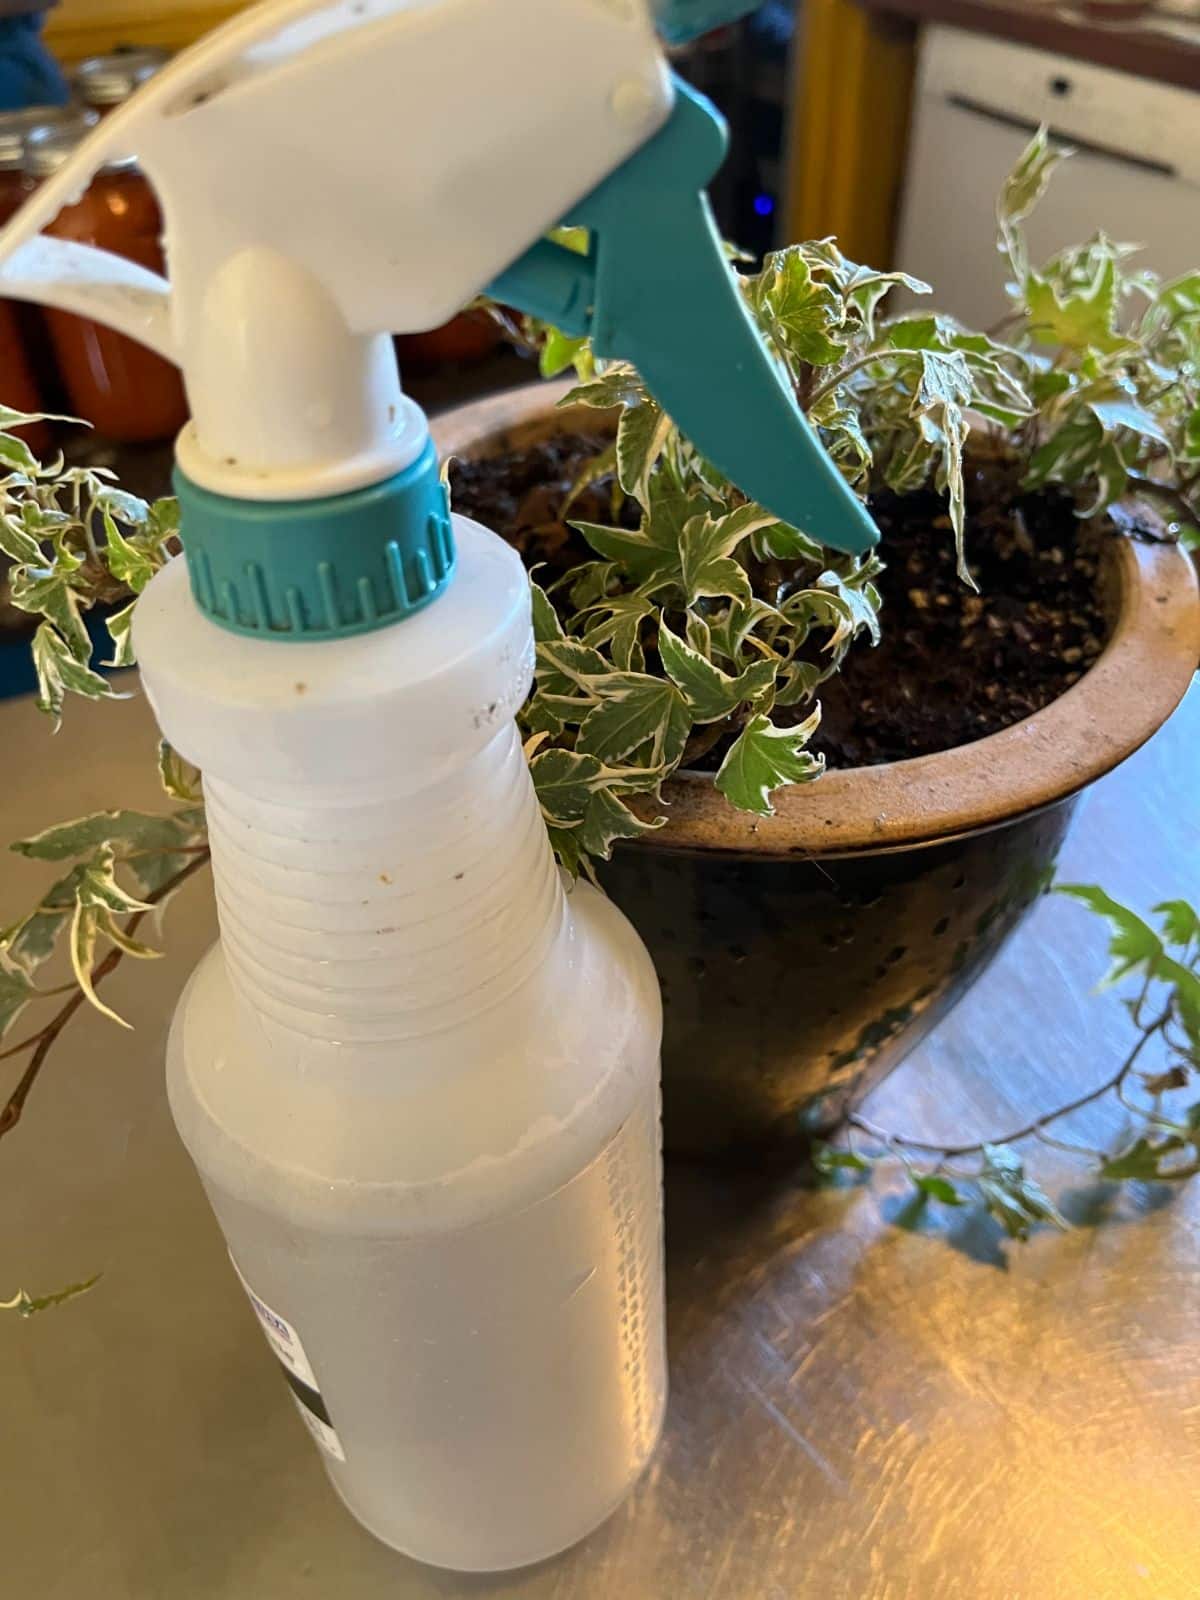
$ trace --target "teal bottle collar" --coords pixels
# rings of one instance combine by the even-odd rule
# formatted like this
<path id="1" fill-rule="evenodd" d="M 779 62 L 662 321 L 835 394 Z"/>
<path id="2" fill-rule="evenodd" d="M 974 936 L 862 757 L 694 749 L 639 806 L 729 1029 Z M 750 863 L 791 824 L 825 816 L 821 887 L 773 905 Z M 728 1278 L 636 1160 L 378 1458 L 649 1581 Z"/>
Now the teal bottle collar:
<path id="1" fill-rule="evenodd" d="M 439 478 L 436 454 L 431 440 L 414 463 L 388 480 L 348 494 L 309 501 L 272 502 L 236 499 L 202 489 L 177 469 L 174 482 L 181 506 L 181 533 L 193 596 L 199 609 L 218 625 L 240 634 L 289 641 L 341 638 L 386 626 L 423 608 L 442 592 L 453 573 L 455 554 L 447 493 Z"/>

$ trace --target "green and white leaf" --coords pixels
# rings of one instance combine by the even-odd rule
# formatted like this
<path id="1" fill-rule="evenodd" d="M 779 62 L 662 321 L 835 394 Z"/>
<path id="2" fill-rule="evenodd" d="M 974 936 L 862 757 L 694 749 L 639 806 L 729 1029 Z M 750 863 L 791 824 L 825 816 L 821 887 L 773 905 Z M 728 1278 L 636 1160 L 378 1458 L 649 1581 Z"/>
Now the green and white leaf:
<path id="1" fill-rule="evenodd" d="M 756 715 L 745 726 L 727 753 L 715 779 L 716 788 L 738 808 L 764 816 L 775 814 L 770 798 L 773 792 L 784 785 L 813 780 L 824 770 L 824 759 L 807 751 L 805 747 L 819 725 L 819 710 L 802 723 L 788 728 L 774 727 L 766 715 Z"/>
<path id="2" fill-rule="evenodd" d="M 985 1144 L 983 1148 L 983 1167 L 976 1181 L 986 1208 L 1001 1224 L 1010 1237 L 1023 1241 L 1029 1238 L 1031 1229 L 1040 1222 L 1048 1222 L 1065 1231 L 1069 1225 L 1041 1187 L 1026 1174 L 1022 1160 L 1011 1147 Z"/>
<path id="3" fill-rule="evenodd" d="M 176 751 L 164 740 L 160 740 L 158 748 L 158 766 L 160 781 L 165 792 L 172 798 L 189 806 L 198 806 L 203 804 L 203 790 L 200 770 Z"/>
<path id="4" fill-rule="evenodd" d="M 577 751 L 609 763 L 619 762 L 645 746 L 648 752 L 645 766 L 670 771 L 680 760 L 694 719 L 685 700 L 673 683 L 649 674 L 615 672 L 595 682 L 600 699 L 581 724 L 576 744 Z"/>
<path id="5" fill-rule="evenodd" d="M 694 722 L 705 723 L 721 720 L 747 701 L 752 702 L 770 691 L 775 683 L 777 668 L 775 661 L 764 659 L 753 662 L 736 676 L 729 675 L 671 631 L 665 620 L 660 619 L 658 646 L 665 672 L 684 695 Z"/>
<path id="6" fill-rule="evenodd" d="M 618 479 L 624 492 L 645 505 L 649 497 L 648 482 L 672 430 L 671 420 L 654 400 L 648 398 L 639 404 L 624 407 L 618 426 L 615 451 Z"/>
<path id="7" fill-rule="evenodd" d="M 12 1311 L 22 1318 L 27 1318 L 66 1303 L 87 1293 L 100 1281 L 102 1273 L 96 1273 L 92 1277 L 38 1297 L 32 1297 L 22 1288 L 12 1298 L 0 1302 L 0 1311 Z"/>
<path id="8" fill-rule="evenodd" d="M 748 605 L 753 597 L 747 573 L 731 556 L 749 536 L 777 524 L 777 519 L 757 505 L 747 504 L 717 518 L 707 513 L 689 519 L 682 528 L 679 547 L 684 591 L 688 606 L 703 597 L 736 599 Z"/>
<path id="9" fill-rule="evenodd" d="M 42 622 L 35 633 L 32 650 L 38 685 L 38 708 L 59 722 L 66 692 L 74 692 L 91 699 L 115 698 L 115 692 L 104 678 L 79 661 L 64 641 L 62 636 L 49 622 Z"/>

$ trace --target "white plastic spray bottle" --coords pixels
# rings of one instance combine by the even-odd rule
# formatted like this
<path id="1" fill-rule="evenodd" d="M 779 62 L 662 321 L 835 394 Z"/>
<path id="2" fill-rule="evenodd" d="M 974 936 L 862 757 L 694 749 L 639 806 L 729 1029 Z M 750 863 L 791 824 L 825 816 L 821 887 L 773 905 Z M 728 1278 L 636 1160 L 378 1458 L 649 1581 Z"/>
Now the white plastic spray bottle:
<path id="1" fill-rule="evenodd" d="M 169 1099 L 252 1303 L 338 1491 L 363 1524 L 400 1551 L 455 1569 L 499 1569 L 539 1560 L 585 1535 L 618 1504 L 653 1452 L 665 1403 L 658 1092 L 660 1006 L 643 945 L 611 903 L 585 885 L 563 888 L 513 723 L 532 676 L 529 588 L 517 557 L 493 534 L 447 511 L 423 414 L 401 393 L 389 333 L 435 326 L 491 281 L 509 301 L 591 335 L 598 353 L 632 358 L 679 423 L 749 494 L 843 548 L 864 549 L 874 530 L 805 427 L 741 305 L 701 192 L 723 151 L 716 113 L 668 75 L 644 0 L 269 0 L 208 36 L 105 122 L 0 237 L 2 289 L 104 320 L 181 362 L 193 415 L 177 446 L 185 552 L 141 596 L 133 632 L 147 690 L 167 739 L 204 771 L 221 934 L 181 998 L 169 1047 Z M 171 281 L 38 232 L 107 159 L 134 151 L 162 198 Z M 671 0 L 667 34 L 747 7 Z M 538 241 L 560 219 L 592 230 L 587 257 Z M 536 86 L 522 89 L 536 40 Z"/>

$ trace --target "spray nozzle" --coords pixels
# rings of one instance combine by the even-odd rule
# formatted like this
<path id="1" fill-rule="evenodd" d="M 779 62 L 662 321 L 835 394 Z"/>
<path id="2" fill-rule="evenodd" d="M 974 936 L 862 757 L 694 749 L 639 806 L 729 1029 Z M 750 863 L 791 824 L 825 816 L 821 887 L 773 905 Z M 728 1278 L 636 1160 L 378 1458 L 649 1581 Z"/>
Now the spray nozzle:
<path id="1" fill-rule="evenodd" d="M 654 21 L 671 37 L 740 14 L 745 0 L 666 0 L 601 6 L 589 0 L 262 0 L 185 52 L 102 122 L 0 233 L 0 291 L 96 318 L 138 338 L 181 364 L 193 416 L 176 449 L 189 503 L 185 545 L 198 605 L 227 627 L 281 637 L 334 636 L 381 625 L 434 598 L 453 570 L 444 507 L 424 416 L 400 390 L 390 335 L 439 325 L 491 281 L 506 300 L 591 336 L 599 355 L 631 359 L 680 428 L 748 495 L 835 548 L 859 552 L 875 541 L 873 525 L 814 437 L 753 324 L 723 253 L 703 189 L 725 153 L 725 128 L 712 106 L 668 73 Z M 102 251 L 37 235 L 113 155 L 135 153 L 163 206 L 170 282 Z M 566 213 L 592 235 L 585 258 L 536 241 Z M 529 37 L 537 37 L 541 67 L 534 91 L 514 96 L 511 85 L 527 71 Z"/>
<path id="2" fill-rule="evenodd" d="M 544 239 L 495 279 L 490 290 L 499 299 L 547 320 L 574 336 L 587 334 L 600 357 L 626 359 L 636 366 L 653 395 L 700 451 L 747 494 L 777 516 L 836 549 L 861 554 L 879 538 L 872 520 L 816 438 L 753 321 L 729 264 L 704 191 L 726 150 L 725 124 L 709 102 L 677 78 L 674 108 L 662 129 L 576 206 L 565 220 L 590 230 L 586 257 Z"/>

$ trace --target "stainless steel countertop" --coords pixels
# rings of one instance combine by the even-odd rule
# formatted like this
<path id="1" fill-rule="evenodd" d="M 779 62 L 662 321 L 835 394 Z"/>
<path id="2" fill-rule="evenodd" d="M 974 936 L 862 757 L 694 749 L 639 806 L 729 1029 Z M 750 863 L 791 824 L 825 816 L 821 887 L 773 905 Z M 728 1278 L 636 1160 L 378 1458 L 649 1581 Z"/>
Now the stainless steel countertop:
<path id="1" fill-rule="evenodd" d="M 0 1316 L 0 1565 L 3 1593 L 47 1600 L 327 1600 L 420 1600 L 434 1596 L 660 1600 L 1194 1600 L 1200 1592 L 1200 1187 L 1113 1195 L 1055 1153 L 1035 1147 L 1030 1163 L 1080 1226 L 1012 1248 L 973 1215 L 915 1234 L 894 1226 L 902 1184 L 878 1177 L 871 1188 L 809 1194 L 782 1178 L 674 1168 L 667 1177 L 672 1401 L 665 1441 L 645 1481 L 606 1527 L 565 1558 L 497 1580 L 455 1578 L 403 1561 L 361 1531 L 336 1501 L 251 1317 L 165 1107 L 161 1060 L 170 1010 L 186 974 L 215 932 L 210 894 L 198 881 L 169 910 L 167 959 L 115 977 L 106 992 L 138 1025 L 134 1034 L 83 1016 L 62 1037 L 16 1131 L 0 1144 L 0 1294 L 49 1289 L 103 1267 L 104 1280 L 88 1298 L 26 1322 Z M 1089 994 L 1102 965 L 1103 933 L 1076 904 L 1048 899 L 939 1033 L 872 1098 L 871 1114 L 903 1132 L 995 1131 L 1104 1077 L 1122 1054 L 1127 1025 L 1115 1000 Z M 1170 895 L 1200 893 L 1200 692 L 1194 691 L 1166 732 L 1092 793 L 1061 867 L 1145 908 Z M 150 716 L 137 699 L 107 708 L 73 704 L 58 739 L 24 701 L 0 706 L 0 739 L 9 759 L 0 840 L 112 802 L 156 806 Z M 34 863 L 6 860 L 0 918 L 24 909 L 42 876 Z M 1078 1132 L 1101 1140 L 1120 1125 L 1114 1110 L 1081 1114 Z"/>

